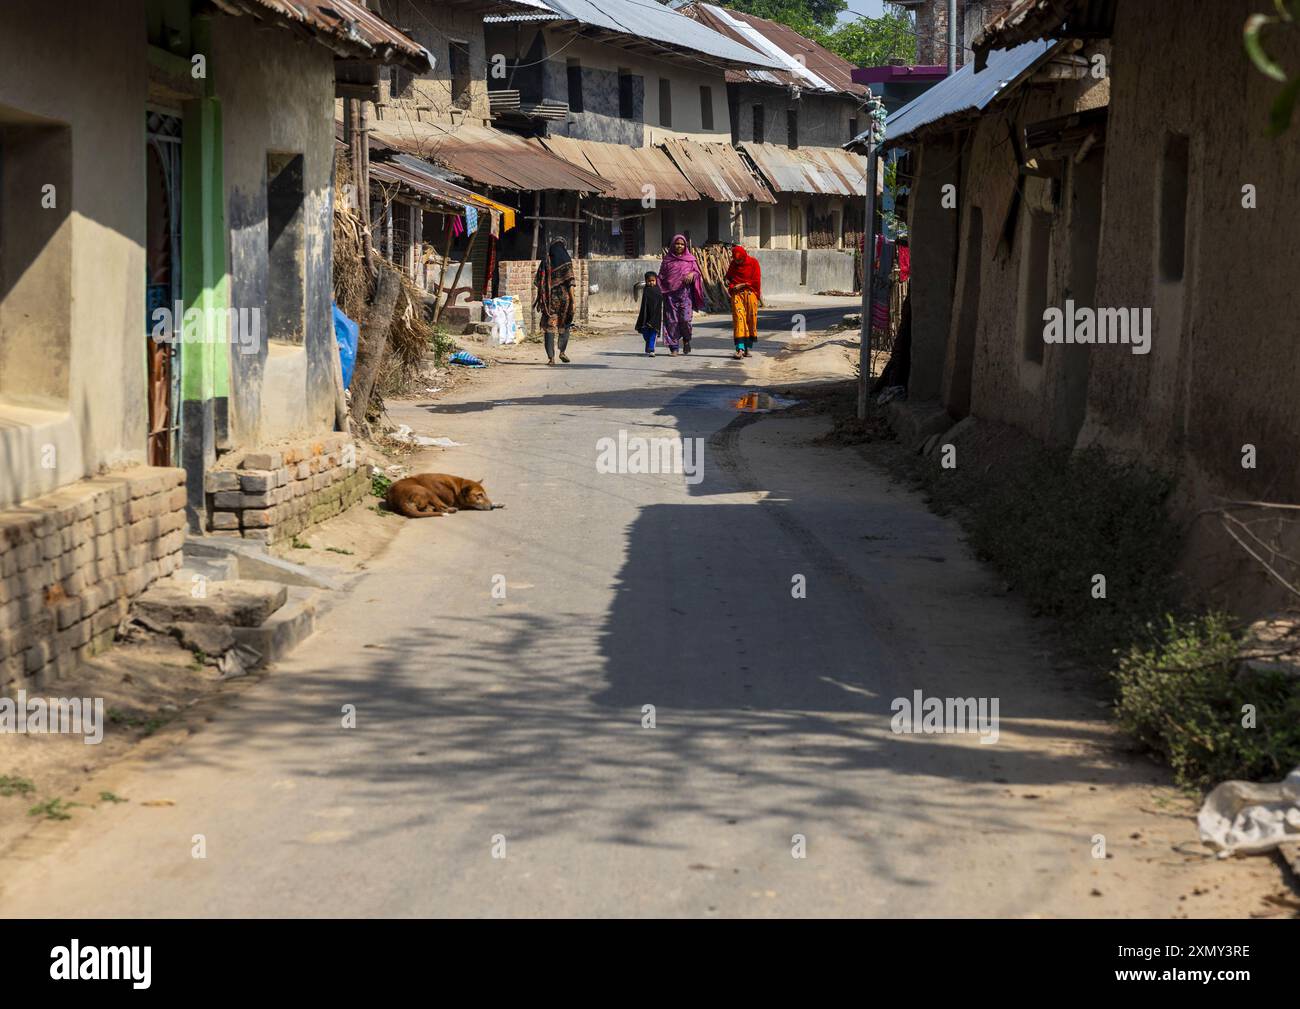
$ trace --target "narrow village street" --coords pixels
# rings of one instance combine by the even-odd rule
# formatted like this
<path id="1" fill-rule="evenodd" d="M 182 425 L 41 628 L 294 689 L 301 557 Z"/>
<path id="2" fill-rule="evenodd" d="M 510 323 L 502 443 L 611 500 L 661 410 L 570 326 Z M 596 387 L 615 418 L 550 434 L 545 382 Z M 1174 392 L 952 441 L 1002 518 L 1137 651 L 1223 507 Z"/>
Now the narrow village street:
<path id="1" fill-rule="evenodd" d="M 824 415 L 740 413 L 732 403 L 744 392 L 778 386 L 799 345 L 790 335 L 794 313 L 820 331 L 855 306 L 850 298 L 764 310 L 756 358 L 732 361 L 728 317 L 701 318 L 690 358 L 645 360 L 634 335 L 604 336 L 571 344 L 572 364 L 549 368 L 536 359 L 497 364 L 437 402 L 389 403 L 390 419 L 464 444 L 415 459 L 412 466 L 480 477 L 499 509 L 410 522 L 335 603 L 310 639 L 187 741 L 156 760 L 125 760 L 92 783 L 127 799 L 66 822 L 42 822 L 0 866 L 0 914 L 8 916 L 1239 916 L 1277 879 L 1270 863 L 1223 865 L 1196 848 L 1192 806 L 1110 726 L 1101 684 L 1056 662 L 1045 627 L 970 554 L 955 525 L 852 448 L 812 443 L 831 423 Z M 1000 699 L 998 744 L 955 733 L 911 736 L 890 731 L 892 700 L 924 694 Z M 689 484 L 682 474 L 598 473 L 598 442 L 632 436 L 705 439 L 703 481 Z M 206 858 L 191 857 L 196 834 L 205 836 Z M 1108 857 L 1095 858 L 1096 835 L 1105 835 Z M 347 705 L 355 706 L 355 728 L 341 727 Z"/>

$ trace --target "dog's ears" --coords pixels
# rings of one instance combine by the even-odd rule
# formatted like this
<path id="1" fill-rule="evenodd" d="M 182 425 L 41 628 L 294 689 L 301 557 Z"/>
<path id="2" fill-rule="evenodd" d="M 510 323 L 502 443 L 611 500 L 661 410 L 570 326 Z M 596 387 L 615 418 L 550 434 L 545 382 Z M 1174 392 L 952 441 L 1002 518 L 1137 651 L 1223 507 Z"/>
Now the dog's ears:
<path id="1" fill-rule="evenodd" d="M 483 478 L 480 478 L 473 481 L 473 482 L 481 487 L 483 482 Z"/>

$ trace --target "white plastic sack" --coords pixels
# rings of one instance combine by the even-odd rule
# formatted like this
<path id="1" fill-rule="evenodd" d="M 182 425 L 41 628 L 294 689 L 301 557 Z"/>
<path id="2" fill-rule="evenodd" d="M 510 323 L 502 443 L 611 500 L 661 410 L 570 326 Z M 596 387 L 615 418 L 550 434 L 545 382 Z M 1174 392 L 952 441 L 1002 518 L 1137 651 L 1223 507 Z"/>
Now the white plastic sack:
<path id="1" fill-rule="evenodd" d="M 390 439 L 396 441 L 423 447 L 437 446 L 442 447 L 453 447 L 461 445 L 444 436 L 437 438 L 414 434 L 412 429 L 409 425 L 401 424 L 396 431 L 389 433 Z"/>
<path id="2" fill-rule="evenodd" d="M 495 344 L 502 345 L 515 343 L 518 332 L 518 322 L 516 318 L 516 309 L 513 296 L 507 295 L 497 298 L 484 299 L 482 303 L 484 314 L 492 325 L 492 339 Z"/>
<path id="3" fill-rule="evenodd" d="M 1207 796 L 1198 816 L 1198 826 L 1202 842 L 1221 851 L 1223 855 L 1264 853 L 1285 842 L 1300 842 L 1300 767 L 1296 767 L 1279 783 L 1258 784 L 1240 781 L 1229 781 L 1216 786 Z"/>

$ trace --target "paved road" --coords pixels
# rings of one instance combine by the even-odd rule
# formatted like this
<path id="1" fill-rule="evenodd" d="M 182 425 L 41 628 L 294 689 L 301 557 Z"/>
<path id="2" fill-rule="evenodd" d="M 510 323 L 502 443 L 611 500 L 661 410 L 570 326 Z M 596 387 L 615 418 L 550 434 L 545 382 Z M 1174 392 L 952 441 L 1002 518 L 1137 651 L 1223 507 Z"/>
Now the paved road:
<path id="1" fill-rule="evenodd" d="M 645 361 L 631 336 L 579 342 L 571 366 L 502 365 L 486 384 L 443 403 L 403 407 L 393 418 L 466 444 L 438 459 L 438 467 L 480 478 L 507 509 L 411 523 L 294 657 L 166 759 L 130 772 L 117 791 L 135 800 L 77 821 L 5 880 L 0 909 L 11 915 L 876 915 L 1171 914 L 1188 870 L 1168 846 L 1192 836 L 1187 821 L 1148 810 L 1153 769 L 1117 754 L 1088 689 L 1058 669 L 1021 606 L 968 556 L 954 528 L 847 450 L 810 445 L 820 418 L 739 419 L 729 402 L 765 364 L 731 362 L 722 319 L 703 325 L 691 359 Z M 892 699 L 925 695 L 1000 697 L 1001 737 L 995 746 L 969 736 L 900 735 L 889 731 Z M 632 436 L 705 438 L 704 476 L 597 473 L 597 443 L 622 431 Z M 1095 834 L 1108 836 L 1111 859 L 1092 858 Z M 771 331 L 788 330 L 790 309 L 768 314 Z M 812 328 L 845 311 L 846 301 L 809 318 Z M 192 835 L 205 835 L 207 859 L 191 858 Z M 356 728 L 341 728 L 343 706 L 356 706 Z M 174 799 L 175 806 L 141 807 L 148 797 Z M 642 727 L 645 705 L 654 705 L 655 728 Z M 807 598 L 791 593 L 801 575 Z"/>

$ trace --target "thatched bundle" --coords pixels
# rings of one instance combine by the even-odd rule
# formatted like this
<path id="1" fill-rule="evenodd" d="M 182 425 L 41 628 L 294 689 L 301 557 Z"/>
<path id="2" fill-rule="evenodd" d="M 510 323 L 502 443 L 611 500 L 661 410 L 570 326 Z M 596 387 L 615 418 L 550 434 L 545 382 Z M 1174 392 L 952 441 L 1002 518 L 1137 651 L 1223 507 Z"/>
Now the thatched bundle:
<path id="1" fill-rule="evenodd" d="M 731 261 L 732 244 L 716 241 L 691 249 L 701 268 L 707 311 L 729 311 L 730 299 L 726 290 L 725 275 Z M 661 251 L 661 256 L 667 253 L 666 248 Z"/>
<path id="2" fill-rule="evenodd" d="M 423 308 L 423 293 L 402 271 L 401 288 L 387 336 L 387 346 L 379 368 L 379 375 L 367 414 L 375 417 L 382 409 L 382 396 L 401 394 L 418 381 L 425 358 L 433 344 L 433 329 L 426 320 Z M 335 302 L 346 315 L 359 323 L 366 315 L 366 308 L 374 296 L 375 276 L 366 263 L 364 225 L 359 215 L 336 191 L 334 205 L 333 281 Z M 336 163 L 336 190 L 352 181 L 350 167 L 346 158 L 340 155 Z M 359 338 L 364 342 L 368 336 L 363 328 Z M 382 258 L 377 251 L 372 249 L 372 257 Z"/>
<path id="3" fill-rule="evenodd" d="M 388 350 L 377 385 L 378 391 L 385 395 L 399 395 L 406 392 L 419 381 L 426 356 L 431 351 L 433 342 L 433 329 L 424 317 L 422 291 L 403 273 L 402 285 L 389 334 Z"/>

